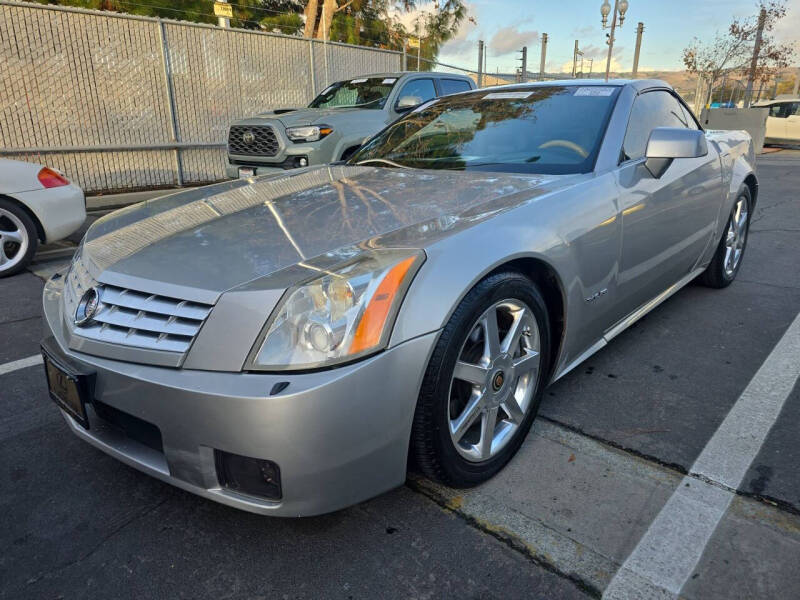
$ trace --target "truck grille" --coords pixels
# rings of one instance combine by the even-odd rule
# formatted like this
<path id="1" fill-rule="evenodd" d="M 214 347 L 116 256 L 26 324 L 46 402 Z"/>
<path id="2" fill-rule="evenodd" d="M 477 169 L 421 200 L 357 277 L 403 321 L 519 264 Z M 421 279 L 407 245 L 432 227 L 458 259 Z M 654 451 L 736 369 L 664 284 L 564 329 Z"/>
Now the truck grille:
<path id="1" fill-rule="evenodd" d="M 99 291 L 100 308 L 90 321 L 83 325 L 74 325 L 73 334 L 96 341 L 151 350 L 159 350 L 185 354 L 211 310 L 211 305 L 168 297 L 94 282 L 79 258 L 74 261 L 66 282 L 65 299 L 65 317 L 71 321 L 82 295 L 93 286 Z"/>
<path id="2" fill-rule="evenodd" d="M 273 128 L 267 125 L 257 126 L 231 126 L 229 130 L 228 143 L 228 148 L 229 154 L 252 156 L 261 156 L 272 157 L 277 155 L 280 147 L 277 137 Z"/>

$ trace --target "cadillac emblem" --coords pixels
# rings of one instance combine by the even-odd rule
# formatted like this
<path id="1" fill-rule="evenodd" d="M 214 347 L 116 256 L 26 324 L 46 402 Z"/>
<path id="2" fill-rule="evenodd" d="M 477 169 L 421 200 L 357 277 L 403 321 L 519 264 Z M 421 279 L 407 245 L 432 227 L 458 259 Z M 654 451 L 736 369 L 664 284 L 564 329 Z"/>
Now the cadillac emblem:
<path id="1" fill-rule="evenodd" d="M 89 323 L 97 313 L 100 307 L 100 293 L 98 289 L 94 287 L 86 291 L 81 298 L 78 304 L 74 318 L 75 325 L 82 326 Z"/>

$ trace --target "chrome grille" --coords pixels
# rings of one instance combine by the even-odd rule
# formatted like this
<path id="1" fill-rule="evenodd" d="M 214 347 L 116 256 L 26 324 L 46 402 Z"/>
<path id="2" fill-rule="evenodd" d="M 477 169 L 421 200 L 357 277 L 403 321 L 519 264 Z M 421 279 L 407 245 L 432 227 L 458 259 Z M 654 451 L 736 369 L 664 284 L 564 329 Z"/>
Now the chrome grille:
<path id="1" fill-rule="evenodd" d="M 82 326 L 76 326 L 74 331 L 77 335 L 98 341 L 155 350 L 184 353 L 188 350 L 191 344 L 211 310 L 209 305 L 140 292 L 108 285 L 99 285 L 100 299 L 100 308 L 90 322 Z"/>
<path id="2" fill-rule="evenodd" d="M 230 154 L 252 156 L 259 156 L 272 157 L 277 155 L 280 146 L 276 135 L 272 127 L 264 125 L 265 126 L 231 126 L 229 130 L 228 143 L 228 150 Z"/>
<path id="3" fill-rule="evenodd" d="M 143 292 L 105 284 L 100 284 L 90 275 L 79 254 L 72 263 L 66 282 L 64 296 L 64 313 L 75 335 L 96 341 L 145 349 L 181 353 L 187 351 L 211 310 L 211 305 Z M 72 324 L 78 303 L 85 292 L 92 287 L 96 287 L 100 295 L 100 308 L 90 322 L 80 326 Z"/>

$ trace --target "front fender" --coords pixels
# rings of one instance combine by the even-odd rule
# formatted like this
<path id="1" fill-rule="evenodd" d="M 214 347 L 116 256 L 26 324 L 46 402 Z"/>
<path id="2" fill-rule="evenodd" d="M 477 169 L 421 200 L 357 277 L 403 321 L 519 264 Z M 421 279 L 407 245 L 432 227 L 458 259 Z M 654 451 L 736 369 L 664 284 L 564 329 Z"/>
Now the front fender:
<path id="1" fill-rule="evenodd" d="M 611 175 L 593 178 L 567 189 L 539 197 L 426 247 L 427 259 L 411 286 L 396 321 L 391 341 L 392 345 L 442 328 L 466 294 L 486 275 L 508 263 L 523 258 L 540 261 L 557 275 L 564 305 L 564 329 L 560 353 L 555 362 L 556 373 L 599 339 L 609 322 L 613 322 L 620 237 L 616 188 Z"/>

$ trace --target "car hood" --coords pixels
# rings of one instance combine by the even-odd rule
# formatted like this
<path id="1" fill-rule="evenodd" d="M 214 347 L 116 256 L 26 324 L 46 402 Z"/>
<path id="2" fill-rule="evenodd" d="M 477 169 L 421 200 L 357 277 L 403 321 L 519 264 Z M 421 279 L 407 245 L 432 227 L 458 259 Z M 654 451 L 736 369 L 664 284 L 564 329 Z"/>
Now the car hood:
<path id="1" fill-rule="evenodd" d="M 173 290 L 177 297 L 213 302 L 222 292 L 255 280 L 273 277 L 272 287 L 291 285 L 285 276 L 295 265 L 312 263 L 315 258 L 347 257 L 370 248 L 390 247 L 421 248 L 495 214 L 565 185 L 577 176 L 519 175 L 478 172 L 415 170 L 343 165 L 316 167 L 277 176 L 232 181 L 182 192 L 129 207 L 99 219 L 88 231 L 82 249 L 83 261 L 97 280 L 147 291 L 160 281 L 159 290 Z"/>
<path id="2" fill-rule="evenodd" d="M 282 109 L 261 113 L 254 117 L 235 123 L 240 124 L 254 125 L 261 121 L 278 120 L 286 127 L 322 124 L 335 125 L 337 120 L 341 118 L 347 118 L 354 113 L 382 115 L 382 111 L 374 109 L 346 108 L 329 109 L 317 108 L 300 108 L 296 109 Z"/>

